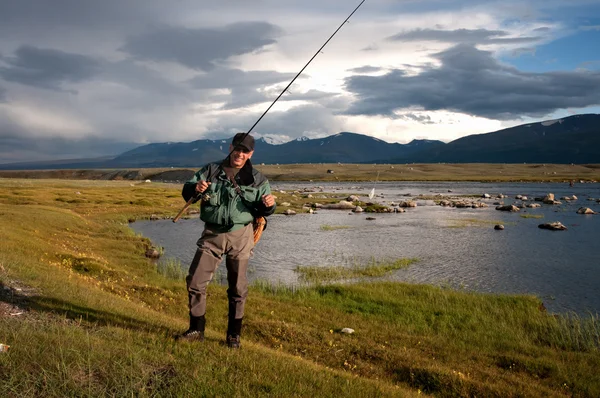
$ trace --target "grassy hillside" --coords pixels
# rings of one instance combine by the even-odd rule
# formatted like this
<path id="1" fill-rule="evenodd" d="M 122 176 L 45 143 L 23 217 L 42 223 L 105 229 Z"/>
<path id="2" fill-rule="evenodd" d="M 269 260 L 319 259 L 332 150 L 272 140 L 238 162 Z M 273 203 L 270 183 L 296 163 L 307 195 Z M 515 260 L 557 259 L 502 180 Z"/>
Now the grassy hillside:
<path id="1" fill-rule="evenodd" d="M 597 316 L 585 318 L 547 314 L 535 297 L 477 294 L 436 287 L 396 283 L 326 284 L 294 288 L 258 283 L 251 288 L 241 351 L 231 351 L 223 344 L 227 309 L 225 286 L 210 285 L 207 339 L 204 343 L 175 343 L 171 336 L 187 327 L 186 293 L 181 275 L 166 272 L 143 255 L 151 243 L 128 228 L 128 220 L 147 218 L 151 215 L 174 216 L 183 204 L 178 189 L 167 185 L 111 181 L 80 181 L 0 179 L 0 343 L 11 345 L 7 352 L 0 352 L 0 396 L 275 396 L 362 397 L 434 395 L 439 396 L 599 396 L 600 322 Z M 345 326 L 355 329 L 354 335 L 340 333 Z"/>

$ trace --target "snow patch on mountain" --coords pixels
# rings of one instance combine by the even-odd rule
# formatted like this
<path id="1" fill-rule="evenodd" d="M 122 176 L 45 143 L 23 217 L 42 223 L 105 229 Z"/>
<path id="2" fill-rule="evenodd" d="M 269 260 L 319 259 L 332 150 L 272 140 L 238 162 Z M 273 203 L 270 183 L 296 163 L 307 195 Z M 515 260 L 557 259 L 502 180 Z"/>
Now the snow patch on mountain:
<path id="1" fill-rule="evenodd" d="M 541 122 L 542 126 L 550 126 L 556 123 L 563 123 L 563 119 L 556 119 L 552 120 L 549 120 Z"/>

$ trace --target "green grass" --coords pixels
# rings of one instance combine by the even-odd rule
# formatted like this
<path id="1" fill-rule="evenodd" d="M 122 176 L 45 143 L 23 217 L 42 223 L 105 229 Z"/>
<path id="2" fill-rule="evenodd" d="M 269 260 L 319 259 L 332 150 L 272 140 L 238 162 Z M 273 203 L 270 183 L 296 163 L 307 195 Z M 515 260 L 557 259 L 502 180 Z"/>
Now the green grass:
<path id="1" fill-rule="evenodd" d="M 331 231 L 343 229 L 347 229 L 351 228 L 350 226 L 340 225 L 332 225 L 324 224 L 320 226 L 320 229 L 323 231 Z"/>
<path id="2" fill-rule="evenodd" d="M 133 184 L 125 181 L 0 180 L 0 343 L 11 345 L 10 351 L 0 354 L 0 396 L 14 397 L 113 396 L 275 396 L 362 397 L 435 395 L 440 396 L 561 396 L 600 397 L 600 381 L 596 375 L 600 364 L 600 320 L 597 315 L 584 316 L 548 314 L 537 297 L 521 295 L 480 294 L 432 286 L 387 282 L 370 282 L 287 286 L 256 282 L 251 288 L 244 323 L 241 351 L 230 351 L 224 344 L 227 304 L 226 285 L 210 284 L 206 342 L 199 344 L 176 344 L 171 337 L 187 327 L 187 293 L 178 262 L 155 263 L 145 257 L 145 251 L 153 242 L 132 232 L 127 220 L 174 216 L 183 204 L 178 187 L 156 184 Z M 373 261 L 357 270 L 360 278 L 386 274 L 395 262 Z M 356 330 L 351 336 L 339 332 L 344 326 Z"/>
<path id="3" fill-rule="evenodd" d="M 419 260 L 416 259 L 377 260 L 373 257 L 366 265 L 356 264 L 349 266 L 339 265 L 341 266 L 298 266 L 295 270 L 301 277 L 304 281 L 318 283 L 329 282 L 339 280 L 352 279 L 362 277 L 380 277 L 385 275 L 392 271 L 404 268 Z"/>
<path id="4" fill-rule="evenodd" d="M 534 181 L 543 181 L 564 182 L 567 187 L 570 180 L 600 181 L 600 165 L 596 164 L 581 165 L 561 164 L 503 164 L 491 163 L 455 164 L 451 163 L 437 164 L 291 164 L 261 165 L 256 167 L 272 181 L 366 181 L 370 182 L 397 181 L 481 181 L 485 182 Z M 139 180 L 152 179 L 166 171 L 170 173 L 184 171 L 187 176 L 192 174 L 198 169 L 159 169 L 111 170 L 96 170 L 0 171 L 0 177 L 11 178 L 43 178 L 76 179 L 118 179 L 135 178 Z M 333 169 L 333 174 L 326 172 Z"/>
<path id="5" fill-rule="evenodd" d="M 185 270 L 180 261 L 169 258 L 168 259 L 162 260 L 157 263 L 157 269 L 158 273 L 169 279 L 180 280 L 180 281 L 184 280 L 187 275 L 187 270 Z"/>
<path id="6" fill-rule="evenodd" d="M 447 219 L 448 223 L 447 227 L 450 228 L 480 227 L 487 227 L 487 226 L 500 224 L 505 225 L 510 225 L 515 223 L 513 222 L 506 222 L 499 220 L 493 220 L 470 218 L 458 218 L 456 219 Z"/>
<path id="7" fill-rule="evenodd" d="M 544 218 L 544 216 L 543 214 L 539 215 L 529 214 L 520 214 L 521 219 L 522 218 L 531 219 L 529 218 L 535 219 L 539 219 Z"/>

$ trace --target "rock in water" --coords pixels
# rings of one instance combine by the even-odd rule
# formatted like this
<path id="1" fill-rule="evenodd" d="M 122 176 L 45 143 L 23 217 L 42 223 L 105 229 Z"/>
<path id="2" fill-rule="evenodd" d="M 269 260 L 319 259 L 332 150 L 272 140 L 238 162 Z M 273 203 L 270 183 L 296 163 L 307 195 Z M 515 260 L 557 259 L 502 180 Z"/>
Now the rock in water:
<path id="1" fill-rule="evenodd" d="M 565 226 L 561 223 L 557 221 L 558 222 L 556 222 L 541 224 L 538 227 L 542 229 L 546 229 L 555 231 L 560 230 L 567 230 L 567 227 Z"/>

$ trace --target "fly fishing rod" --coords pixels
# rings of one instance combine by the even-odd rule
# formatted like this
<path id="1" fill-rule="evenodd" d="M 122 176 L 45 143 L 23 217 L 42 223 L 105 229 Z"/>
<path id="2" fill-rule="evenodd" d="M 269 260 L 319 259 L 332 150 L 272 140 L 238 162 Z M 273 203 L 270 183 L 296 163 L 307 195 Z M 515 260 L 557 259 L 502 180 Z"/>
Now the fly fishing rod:
<path id="1" fill-rule="evenodd" d="M 315 53 L 276 98 L 250 128 L 237 142 L 242 142 L 254 129 L 263 118 L 303 72 L 324 48 L 333 38 L 344 25 L 349 22 L 349 20 L 362 5 L 367 0 L 362 0 L 358 5 L 325 42 Z M 189 199 L 181 210 L 173 220 L 173 222 L 177 222 L 190 205 L 196 202 L 198 195 L 194 195 Z M 235 145 L 224 160 L 228 160 L 236 149 L 238 145 Z M 208 181 L 212 179 L 211 175 Z"/>

